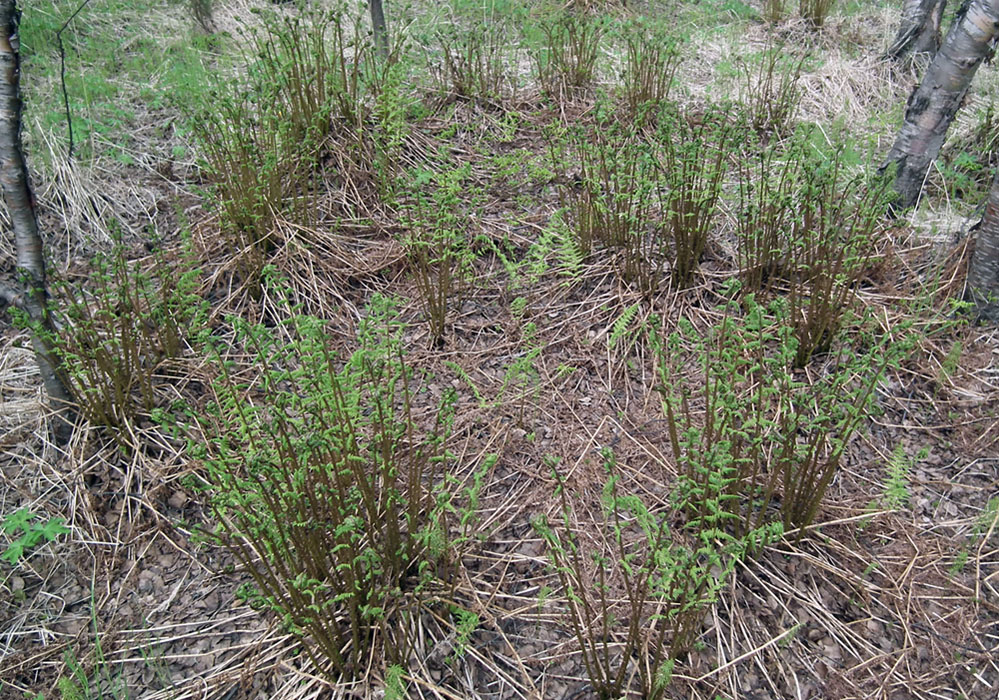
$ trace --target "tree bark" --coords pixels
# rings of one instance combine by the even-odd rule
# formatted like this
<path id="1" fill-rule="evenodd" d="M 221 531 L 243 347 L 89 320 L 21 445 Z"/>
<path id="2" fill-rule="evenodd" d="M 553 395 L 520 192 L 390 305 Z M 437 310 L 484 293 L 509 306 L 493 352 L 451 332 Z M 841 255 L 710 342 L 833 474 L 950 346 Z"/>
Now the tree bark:
<path id="1" fill-rule="evenodd" d="M 383 62 L 387 59 L 389 51 L 389 44 L 386 21 L 384 16 L 382 0 L 369 0 L 369 7 L 372 23 L 375 46 L 379 56 Z"/>
<path id="2" fill-rule="evenodd" d="M 976 227 L 977 231 L 974 252 L 970 263 L 967 281 L 970 300 L 975 303 L 979 317 L 995 322 L 999 320 L 999 170 L 997 170 L 992 185 L 983 218 Z"/>
<path id="3" fill-rule="evenodd" d="M 925 55 L 932 58 L 940 47 L 942 16 L 948 0 L 904 0 L 901 16 L 901 24 L 893 43 L 886 53 L 887 57 L 900 62 L 910 55 L 914 57 Z"/>
<path id="4" fill-rule="evenodd" d="M 936 53 L 921 82 L 914 90 L 907 103 L 904 122 L 881 170 L 897 165 L 895 176 L 896 199 L 892 206 L 893 213 L 908 209 L 917 203 L 928 169 L 939 153 L 948 129 L 963 101 L 978 67 L 990 53 L 999 30 L 999 0 L 966 0 L 959 11 L 940 51 Z"/>
<path id="5" fill-rule="evenodd" d="M 10 215 L 15 240 L 17 277 L 21 291 L 16 300 L 31 322 L 33 346 L 44 386 L 56 415 L 54 431 L 60 442 L 70 435 L 74 418 L 72 395 L 61 376 L 61 365 L 45 336 L 54 330 L 47 308 L 46 277 L 42 241 L 39 231 L 35 200 L 32 193 L 21 141 L 21 117 L 23 105 L 19 88 L 20 66 L 18 28 L 20 14 L 15 0 L 0 0 L 0 187 Z"/>

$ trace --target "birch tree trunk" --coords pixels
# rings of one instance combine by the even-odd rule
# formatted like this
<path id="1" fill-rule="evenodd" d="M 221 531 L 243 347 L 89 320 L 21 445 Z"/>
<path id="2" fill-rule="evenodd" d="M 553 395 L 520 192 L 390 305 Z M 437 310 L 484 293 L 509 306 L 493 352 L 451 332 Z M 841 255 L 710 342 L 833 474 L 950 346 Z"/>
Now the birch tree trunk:
<path id="1" fill-rule="evenodd" d="M 977 231 L 974 251 L 970 264 L 967 281 L 970 298 L 976 305 L 979 316 L 992 321 L 999 321 L 999 170 L 997 170 L 992 185 L 983 218 L 977 227 Z"/>
<path id="2" fill-rule="evenodd" d="M 35 328 L 52 331 L 51 319 L 46 307 L 46 278 L 42 241 L 39 231 L 34 198 L 32 194 L 21 142 L 21 115 L 23 105 L 19 88 L 20 66 L 18 28 L 20 15 L 15 0 L 0 0 L 0 188 L 10 216 L 15 240 L 18 290 L 17 303 L 27 315 Z M 32 341 L 44 386 L 56 415 L 55 432 L 58 439 L 63 440 L 69 436 L 72 428 L 74 402 L 60 374 L 60 364 L 43 335 L 33 332 Z"/>
<path id="3" fill-rule="evenodd" d="M 887 57 L 900 62 L 909 56 L 928 55 L 931 59 L 939 49 L 942 16 L 948 0 L 904 0 L 901 16 L 901 24 L 892 46 L 887 50 Z"/>
<path id="4" fill-rule="evenodd" d="M 382 0 L 369 0 L 369 7 L 373 30 L 374 40 L 378 55 L 381 60 L 385 61 L 388 56 L 389 44 L 386 21 L 384 16 Z"/>
<path id="5" fill-rule="evenodd" d="M 895 212 L 911 208 L 917 203 L 929 167 L 938 155 L 951 122 L 962 104 L 978 67 L 990 53 L 999 30 L 999 0 L 966 0 L 957 14 L 940 51 L 936 53 L 923 78 L 908 100 L 904 122 L 881 170 L 896 164 L 895 187 L 897 198 L 892 207 Z"/>

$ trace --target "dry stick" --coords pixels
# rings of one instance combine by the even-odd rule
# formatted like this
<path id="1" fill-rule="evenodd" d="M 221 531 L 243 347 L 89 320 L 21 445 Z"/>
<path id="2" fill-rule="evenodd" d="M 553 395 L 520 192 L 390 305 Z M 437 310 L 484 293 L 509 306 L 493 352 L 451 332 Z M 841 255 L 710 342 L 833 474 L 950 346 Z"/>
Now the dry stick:
<path id="1" fill-rule="evenodd" d="M 523 679 L 526 683 L 525 688 L 529 687 L 538 698 L 537 689 L 523 661 L 503 631 L 496 616 L 488 610 L 477 595 L 472 595 L 471 600 L 472 606 L 476 612 L 482 615 L 484 619 L 493 625 L 497 634 L 503 641 L 512 654 Z M 525 697 L 512 678 L 497 667 L 493 668 L 497 675 L 508 683 L 517 695 Z M 470 647 L 465 651 L 477 658 L 482 665 L 486 666 L 486 658 L 474 648 Z M 466 583 L 471 591 L 475 591 L 476 587 L 473 581 L 469 578 L 467 570 L 463 569 L 462 573 Z"/>
<path id="2" fill-rule="evenodd" d="M 691 681 L 696 683 L 701 682 L 766 649 L 778 643 L 786 637 L 796 632 L 798 628 L 797 624 L 759 646 L 742 654 L 722 665 L 698 677 L 691 677 L 678 674 L 674 674 L 674 678 Z"/>
<path id="3" fill-rule="evenodd" d="M 985 545 L 989 541 L 999 522 L 999 509 L 997 509 L 996 516 L 993 518 L 987 531 L 982 537 L 977 551 L 976 562 L 975 593 L 975 601 L 982 601 L 981 586 L 982 577 L 981 572 L 981 562 Z"/>
<path id="4" fill-rule="evenodd" d="M 79 13 L 89 4 L 91 0 L 84 0 L 56 32 L 57 43 L 60 56 L 60 77 L 62 93 L 67 122 L 68 136 L 68 141 L 67 158 L 72 160 L 74 142 L 72 121 L 65 78 L 65 52 L 62 40 L 62 33 Z"/>

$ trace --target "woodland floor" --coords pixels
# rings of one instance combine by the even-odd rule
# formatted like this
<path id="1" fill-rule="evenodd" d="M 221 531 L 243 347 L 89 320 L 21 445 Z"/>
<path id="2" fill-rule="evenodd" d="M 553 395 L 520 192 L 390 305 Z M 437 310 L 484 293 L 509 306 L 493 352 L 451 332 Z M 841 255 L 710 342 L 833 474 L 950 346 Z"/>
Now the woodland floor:
<path id="1" fill-rule="evenodd" d="M 592 255 L 576 280 L 549 273 L 515 287 L 486 240 L 523 259 L 559 204 L 557 183 L 543 175 L 546 124 L 587 120 L 594 96 L 583 93 L 555 107 L 529 87 L 500 108 L 424 95 L 431 113 L 412 124 L 404 152 L 412 162 L 443 145 L 456 163 L 467 163 L 486 196 L 468 230 L 478 241 L 474 279 L 451 312 L 442 348 L 432 348 L 403 251 L 396 213 L 374 204 L 354 221 L 309 229 L 278 227 L 272 262 L 287 275 L 305 309 L 332 322 L 331 348 L 349 350 L 365 305 L 377 291 L 400 297 L 408 363 L 429 373 L 432 398 L 453 386 L 460 398 L 452 443 L 458 479 L 465 481 L 487 452 L 501 456 L 483 488 L 479 513 L 486 538 L 469 549 L 461 563 L 455 600 L 480 617 L 463 656 L 456 656 L 451 622 L 426 615 L 407 671 L 413 698 L 594 698 L 570 629 L 558 612 L 563 603 L 531 518 L 559 513 L 547 456 L 560 457 L 581 523 L 598 512 L 604 479 L 599 449 L 613 447 L 626 487 L 651 499 L 664 499 L 676 477 L 648 349 L 640 340 L 610 347 L 607 335 L 641 296 L 618 279 L 611 260 Z M 857 302 L 893 334 L 918 299 L 929 299 L 914 320 L 922 335 L 916 353 L 877 387 L 877 412 L 851 446 L 814 525 L 737 566 L 715 605 L 707 610 L 695 648 L 677 663 L 667 698 L 939 698 L 999 698 L 999 522 L 986 505 L 999 491 L 999 330 L 953 320 L 950 300 L 961 297 L 973 203 L 952 202 L 935 174 L 922 212 L 892 228 Z M 63 517 L 71 533 L 35 550 L 14 567 L 0 562 L 0 698 L 59 697 L 58 679 L 69 677 L 90 688 L 84 696 L 187 699 L 382 697 L 384 668 L 374 665 L 361 681 L 331 688 L 275 620 L 236 599 L 235 590 L 249 579 L 231 553 L 196 536 L 212 517 L 186 479 L 198 466 L 149 420 L 133 426 L 143 449 L 123 453 L 102 429 L 82 425 L 65 449 L 52 444 L 28 336 L 7 317 L 0 338 L 0 516 L 25 508 L 45 518 Z M 151 230 L 176 254 L 182 228 L 191 230 L 215 324 L 228 312 L 256 320 L 281 316 L 279 299 L 255 300 L 237 284 L 194 162 L 171 156 L 183 133 L 153 128 L 178 117 L 167 110 L 141 115 L 151 132 L 132 147 L 132 163 L 104 160 L 74 166 L 53 156 L 35 177 L 53 269 L 63 278 L 86 285 L 91 254 L 108 247 L 103 234 L 116 219 L 135 265 L 151 263 L 142 238 Z M 914 76 L 895 72 L 876 56 L 891 35 L 894 7 L 833 17 L 817 48 L 832 53 L 822 69 L 804 74 L 803 114 L 817 120 L 893 109 L 880 139 L 885 151 Z M 636 324 L 656 313 L 705 328 L 719 319 L 720 285 L 735 274 L 730 222 L 724 212 L 693 287 L 640 303 Z M 929 451 L 910 471 L 907 506 L 882 507 L 888 459 L 901 444 L 908 455 Z M 694 40 L 685 99 L 696 105 L 720 56 L 736 49 Z M 206 358 L 186 357 L 161 385 L 162 399 L 198 399 Z M 503 397 L 509 368 L 525 349 L 524 328 L 533 322 L 539 347 L 533 388 Z M 744 21 L 741 42 L 759 48 L 765 39 L 762 25 Z M 512 171 L 499 176 L 492 156 L 519 153 Z M 216 13 L 223 26 L 244 9 L 229 3 Z M 178 27 L 190 19 L 173 6 L 161 10 Z M 957 342 L 961 349 L 957 366 L 941 370 Z M 809 368 L 811 381 L 822 381 L 822 358 Z M 849 57 L 831 46 L 867 47 Z M 510 311 L 516 297 L 527 300 L 521 314 Z M 14 257 L 5 229 L 2 257 Z M 329 198 L 344 196 L 332 177 Z"/>

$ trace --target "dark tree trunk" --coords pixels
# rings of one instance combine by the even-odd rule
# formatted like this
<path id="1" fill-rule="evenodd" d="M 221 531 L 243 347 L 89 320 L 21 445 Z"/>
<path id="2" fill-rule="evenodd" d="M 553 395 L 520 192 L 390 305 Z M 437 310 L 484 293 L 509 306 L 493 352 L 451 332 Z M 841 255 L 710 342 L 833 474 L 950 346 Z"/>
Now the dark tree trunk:
<path id="1" fill-rule="evenodd" d="M 939 153 L 949 126 L 961 105 L 979 65 L 989 55 L 999 30 L 999 0 L 966 0 L 957 14 L 941 49 L 934 57 L 921 81 L 908 100 L 904 123 L 882 168 L 882 172 L 893 164 L 897 165 L 895 180 L 896 199 L 891 209 L 896 212 L 911 208 L 917 203 L 928 169 Z"/>
<path id="2" fill-rule="evenodd" d="M 999 320 L 999 170 L 996 171 L 983 218 L 976 227 L 977 231 L 974 251 L 968 274 L 968 289 L 970 298 L 976 305 L 979 316 L 994 322 Z"/>
<path id="3" fill-rule="evenodd" d="M 0 0 L 0 186 L 12 222 L 17 258 L 16 262 L 19 290 L 17 301 L 32 323 L 33 330 L 42 329 L 42 334 L 33 331 L 33 344 L 43 383 L 56 415 L 55 432 L 60 441 L 70 435 L 73 416 L 73 399 L 60 374 L 61 366 L 44 336 L 52 330 L 51 318 L 46 307 L 46 278 L 42 241 L 39 231 L 35 205 L 21 143 L 21 121 L 22 103 L 19 87 L 19 51 L 18 24 L 20 15 L 15 0 Z"/>
<path id="4" fill-rule="evenodd" d="M 369 7 L 373 30 L 374 40 L 379 57 L 384 61 L 388 56 L 389 44 L 386 21 L 384 16 L 382 0 L 369 0 Z"/>
<path id="5" fill-rule="evenodd" d="M 909 57 L 925 56 L 932 59 L 940 47 L 942 16 L 948 0 L 904 0 L 901 16 L 901 24 L 893 44 L 887 51 L 887 57 L 900 62 Z"/>

